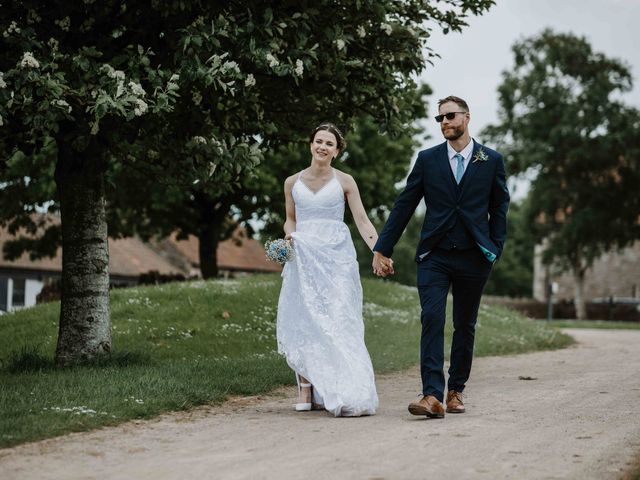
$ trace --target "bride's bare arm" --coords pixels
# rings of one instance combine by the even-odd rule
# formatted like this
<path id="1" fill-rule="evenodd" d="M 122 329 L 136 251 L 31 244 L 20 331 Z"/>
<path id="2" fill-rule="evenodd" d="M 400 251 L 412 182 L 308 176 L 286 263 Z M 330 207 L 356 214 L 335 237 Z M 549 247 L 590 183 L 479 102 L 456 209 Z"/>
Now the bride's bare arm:
<path id="1" fill-rule="evenodd" d="M 285 239 L 290 239 L 292 234 L 296 229 L 295 205 L 292 194 L 292 189 L 295 182 L 296 175 L 288 177 L 285 181 L 284 186 L 285 199 L 286 219 L 284 226 Z"/>
<path id="2" fill-rule="evenodd" d="M 349 207 L 354 218 L 355 223 L 360 234 L 367 245 L 372 250 L 378 238 L 377 232 L 374 226 L 371 222 L 367 214 L 361 199 L 357 185 L 354 179 L 349 175 L 343 173 L 341 180 L 345 193 Z"/>

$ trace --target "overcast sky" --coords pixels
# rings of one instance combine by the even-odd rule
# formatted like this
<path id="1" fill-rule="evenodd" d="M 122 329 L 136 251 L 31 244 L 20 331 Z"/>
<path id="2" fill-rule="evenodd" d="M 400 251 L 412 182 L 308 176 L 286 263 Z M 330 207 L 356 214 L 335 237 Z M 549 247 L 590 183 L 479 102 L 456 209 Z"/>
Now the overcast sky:
<path id="1" fill-rule="evenodd" d="M 463 32 L 445 35 L 435 29 L 430 45 L 441 57 L 421 75 L 421 79 L 432 87 L 434 93 L 430 98 L 429 113 L 431 117 L 437 114 L 437 100 L 451 94 L 464 98 L 469 104 L 472 116 L 470 127 L 471 134 L 481 142 L 480 131 L 487 125 L 496 121 L 497 109 L 497 87 L 501 82 L 501 72 L 513 65 L 511 47 L 516 40 L 534 35 L 549 27 L 558 32 L 568 32 L 585 37 L 595 51 L 625 61 L 631 69 L 634 81 L 634 89 L 623 97 L 625 102 L 640 107 L 640 35 L 640 0 L 497 0 L 496 4 L 485 15 L 469 18 L 469 25 Z M 431 138 L 424 142 L 423 148 L 439 143 L 444 140 L 434 119 L 426 122 Z"/>

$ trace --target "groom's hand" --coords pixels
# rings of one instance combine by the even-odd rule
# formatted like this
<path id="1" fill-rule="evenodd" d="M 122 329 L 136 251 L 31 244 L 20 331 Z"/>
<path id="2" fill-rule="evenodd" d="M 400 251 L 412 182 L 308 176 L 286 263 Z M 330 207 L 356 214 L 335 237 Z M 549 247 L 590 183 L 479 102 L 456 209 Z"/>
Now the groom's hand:
<path id="1" fill-rule="evenodd" d="M 372 265 L 373 269 L 373 273 L 378 276 L 385 277 L 390 274 L 394 274 L 393 264 L 393 260 L 383 255 L 379 252 L 374 252 Z"/>

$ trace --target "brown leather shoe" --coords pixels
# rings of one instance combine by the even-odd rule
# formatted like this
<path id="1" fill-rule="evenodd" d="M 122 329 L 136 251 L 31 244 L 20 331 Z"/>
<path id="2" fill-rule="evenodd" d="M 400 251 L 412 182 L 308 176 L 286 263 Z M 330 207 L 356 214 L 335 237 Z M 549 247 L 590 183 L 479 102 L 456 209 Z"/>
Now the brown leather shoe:
<path id="1" fill-rule="evenodd" d="M 444 418 L 445 414 L 445 410 L 441 402 L 433 395 L 423 396 L 419 401 L 410 403 L 408 407 L 409 412 L 413 415 L 425 415 L 430 418 Z"/>
<path id="2" fill-rule="evenodd" d="M 462 399 L 462 392 L 458 392 L 454 390 L 449 390 L 447 394 L 446 403 L 446 413 L 465 413 L 465 408 Z"/>

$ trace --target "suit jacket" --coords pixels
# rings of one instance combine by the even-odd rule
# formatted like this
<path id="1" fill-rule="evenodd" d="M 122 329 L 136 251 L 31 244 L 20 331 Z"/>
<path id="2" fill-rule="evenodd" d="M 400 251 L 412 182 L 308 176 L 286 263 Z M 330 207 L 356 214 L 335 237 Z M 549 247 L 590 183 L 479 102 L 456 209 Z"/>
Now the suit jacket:
<path id="1" fill-rule="evenodd" d="M 378 251 L 387 257 L 391 257 L 394 247 L 412 216 L 420 200 L 424 198 L 426 206 L 426 213 L 416 254 L 416 262 L 421 261 L 444 237 L 455 222 L 455 215 L 462 222 L 488 260 L 493 263 L 502 253 L 507 231 L 506 218 L 510 198 L 506 184 L 505 168 L 501 154 L 474 141 L 474 146 L 472 156 L 460 184 L 456 184 L 450 165 L 446 142 L 419 153 L 404 190 L 398 197 L 374 247 L 374 251 Z"/>

